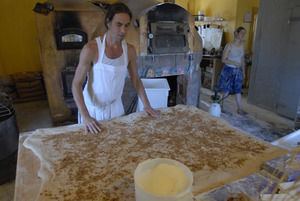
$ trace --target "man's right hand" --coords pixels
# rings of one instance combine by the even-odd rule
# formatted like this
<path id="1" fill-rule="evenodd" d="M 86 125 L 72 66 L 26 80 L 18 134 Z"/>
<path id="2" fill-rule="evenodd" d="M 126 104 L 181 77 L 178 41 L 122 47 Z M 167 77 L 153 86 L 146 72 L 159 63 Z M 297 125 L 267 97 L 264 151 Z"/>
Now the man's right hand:
<path id="1" fill-rule="evenodd" d="M 86 117 L 88 118 L 83 118 L 83 123 L 85 128 L 85 132 L 88 133 L 89 131 L 93 134 L 97 134 L 97 133 L 101 132 L 101 126 L 99 122 L 95 119 L 91 117 Z"/>

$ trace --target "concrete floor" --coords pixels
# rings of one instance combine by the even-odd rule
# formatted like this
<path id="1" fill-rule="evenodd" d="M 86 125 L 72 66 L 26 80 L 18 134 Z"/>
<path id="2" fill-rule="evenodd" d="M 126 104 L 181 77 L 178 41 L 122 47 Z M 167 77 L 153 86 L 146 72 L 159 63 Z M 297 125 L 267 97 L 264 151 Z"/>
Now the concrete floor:
<path id="1" fill-rule="evenodd" d="M 47 100 L 44 100 L 40 101 L 36 101 L 32 102 L 15 104 L 14 107 L 16 114 L 19 131 L 20 133 L 23 132 L 32 131 L 38 128 L 47 128 L 52 127 L 52 126 L 48 104 Z M 12 181 L 0 186 L 0 201 L 12 201 L 14 196 L 14 191 L 15 183 L 16 182 Z"/>
<path id="2" fill-rule="evenodd" d="M 243 88 L 242 95 L 242 104 L 243 110 L 247 112 L 248 114 L 244 116 L 237 114 L 237 106 L 236 101 L 234 95 L 230 95 L 227 99 L 226 105 L 228 109 L 232 112 L 232 115 L 228 115 L 223 113 L 221 114 L 221 118 L 228 122 L 231 125 L 244 131 L 268 142 L 271 142 L 275 140 L 293 132 L 294 130 L 295 124 L 294 120 L 289 119 L 272 112 L 255 106 L 247 103 L 248 90 Z M 214 92 L 210 90 L 205 88 L 201 88 L 201 101 L 200 108 L 207 111 L 211 103 L 211 95 L 214 95 Z"/>
<path id="3" fill-rule="evenodd" d="M 221 117 L 233 126 L 238 128 L 251 134 L 268 142 L 271 142 L 292 132 L 294 127 L 294 121 L 283 117 L 269 111 L 251 105 L 246 103 L 247 93 L 245 89 L 242 98 L 243 109 L 248 112 L 248 115 L 242 116 L 236 113 L 236 105 L 234 96 L 228 96 L 228 107 L 232 110 L 233 114 L 229 115 L 222 114 Z M 19 130 L 21 132 L 31 131 L 40 128 L 47 128 L 52 127 L 51 119 L 50 118 L 48 104 L 46 100 L 38 101 L 18 104 L 14 105 L 16 111 Z M 12 201 L 14 193 L 14 181 L 13 181 L 0 186 L 0 201 Z M 211 103 L 210 96 L 215 93 L 205 88 L 201 88 L 201 101 L 200 108 L 207 111 Z"/>

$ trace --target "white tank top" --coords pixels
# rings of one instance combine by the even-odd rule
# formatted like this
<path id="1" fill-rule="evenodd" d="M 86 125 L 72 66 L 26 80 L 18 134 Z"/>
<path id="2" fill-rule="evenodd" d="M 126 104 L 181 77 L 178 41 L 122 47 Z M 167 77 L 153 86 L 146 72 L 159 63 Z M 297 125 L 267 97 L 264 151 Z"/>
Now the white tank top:
<path id="1" fill-rule="evenodd" d="M 241 64 L 242 63 L 242 59 L 244 55 L 244 46 L 242 44 L 238 47 L 234 46 L 235 45 L 230 44 L 231 48 L 231 50 L 229 51 L 227 59 L 231 61 L 233 61 L 237 62 Z M 232 64 L 225 64 L 228 66 L 234 68 L 236 68 L 236 66 Z"/>
<path id="2" fill-rule="evenodd" d="M 124 51 L 121 56 L 115 59 L 112 59 L 108 58 L 104 53 L 103 58 L 103 63 L 106 64 L 114 66 L 117 66 L 124 65 Z"/>

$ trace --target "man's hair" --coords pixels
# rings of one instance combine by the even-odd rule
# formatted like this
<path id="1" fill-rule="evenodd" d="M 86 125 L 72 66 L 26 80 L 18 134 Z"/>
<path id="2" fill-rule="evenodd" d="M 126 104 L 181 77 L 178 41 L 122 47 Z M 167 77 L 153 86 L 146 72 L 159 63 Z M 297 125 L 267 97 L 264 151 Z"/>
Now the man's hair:
<path id="1" fill-rule="evenodd" d="M 109 8 L 106 14 L 105 20 L 105 24 L 106 28 L 108 28 L 107 23 L 112 21 L 114 16 L 119 13 L 127 13 L 129 16 L 131 21 L 132 17 L 132 13 L 128 7 L 123 3 L 114 3 L 116 4 L 112 4 Z"/>

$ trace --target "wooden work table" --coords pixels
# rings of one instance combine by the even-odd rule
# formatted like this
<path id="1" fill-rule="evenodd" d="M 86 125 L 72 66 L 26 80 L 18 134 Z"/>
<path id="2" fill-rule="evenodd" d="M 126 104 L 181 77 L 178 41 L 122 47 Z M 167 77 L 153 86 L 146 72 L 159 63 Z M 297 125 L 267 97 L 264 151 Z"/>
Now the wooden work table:
<path id="1" fill-rule="evenodd" d="M 213 90 L 214 86 L 218 85 L 219 81 L 218 80 L 220 75 L 223 68 L 223 64 L 221 58 L 221 56 L 207 55 L 203 55 L 202 59 L 203 63 L 204 66 L 202 66 L 200 67 L 204 69 L 204 73 L 203 71 L 205 77 L 210 77 L 211 80 L 210 85 L 210 89 Z M 207 66 L 206 65 L 207 63 L 211 65 Z M 211 76 L 206 76 L 209 74 Z"/>
<path id="2" fill-rule="evenodd" d="M 93 154 L 87 163 L 80 155 L 73 157 L 69 167 L 78 164 L 84 169 L 80 172 L 85 172 L 84 168 L 95 165 L 95 174 L 100 178 L 96 183 L 97 191 L 88 193 L 96 196 L 92 200 L 134 200 L 134 188 L 133 173 L 138 163 L 150 158 L 170 158 L 181 162 L 188 166 L 193 173 L 194 179 L 193 194 L 197 195 L 246 176 L 258 171 L 264 162 L 285 154 L 285 150 L 255 138 L 237 129 L 230 126 L 224 121 L 192 106 L 179 105 L 175 107 L 161 109 L 162 118 L 158 119 L 147 116 L 142 112 L 101 122 L 103 127 L 102 133 L 97 135 L 89 134 L 85 135 L 81 133 L 81 126 L 61 127 L 45 129 L 20 134 L 19 149 L 14 201 L 28 201 L 33 200 L 37 197 L 43 195 L 39 200 L 47 200 L 46 193 L 38 194 L 43 191 L 42 179 L 37 176 L 41 165 L 39 157 L 46 161 L 55 163 L 56 170 L 50 180 L 45 182 L 52 196 L 57 196 L 57 200 L 64 200 L 58 192 L 68 191 L 78 193 L 78 189 L 65 189 L 70 179 L 75 188 L 77 181 L 65 176 L 61 177 L 57 171 L 59 167 L 59 162 L 70 156 L 75 152 L 83 154 Z M 60 146 L 53 144 L 58 136 L 59 142 L 63 142 Z M 32 145 L 31 149 L 26 148 L 23 143 L 26 139 L 25 146 Z M 69 196 L 69 200 L 72 200 L 73 193 L 64 196 Z M 68 173 L 72 174 L 73 169 L 67 169 Z M 60 189 L 55 189 L 55 184 L 60 185 Z M 85 152 L 85 148 L 90 148 L 89 152 Z M 40 153 L 38 157 L 33 152 Z M 56 183 L 50 188 L 52 182 Z M 38 142 L 43 142 L 42 146 Z M 96 165 L 92 160 L 96 160 Z M 85 186 L 81 186 L 83 191 Z M 125 196 L 123 192 L 128 192 Z M 104 171 L 105 175 L 101 176 Z M 45 170 L 45 166 L 41 170 Z"/>
<path id="3" fill-rule="evenodd" d="M 15 186 L 15 192 L 14 201 L 19 201 L 23 200 L 25 201 L 34 200 L 34 198 L 38 195 L 41 183 L 41 179 L 38 178 L 38 172 L 40 168 L 40 161 L 39 159 L 31 150 L 24 147 L 23 143 L 25 139 L 33 134 L 33 132 L 27 132 L 25 133 L 21 133 L 19 139 L 18 157 L 17 164 Z"/>

